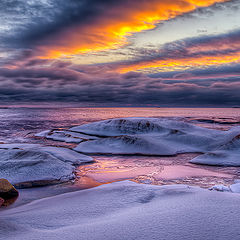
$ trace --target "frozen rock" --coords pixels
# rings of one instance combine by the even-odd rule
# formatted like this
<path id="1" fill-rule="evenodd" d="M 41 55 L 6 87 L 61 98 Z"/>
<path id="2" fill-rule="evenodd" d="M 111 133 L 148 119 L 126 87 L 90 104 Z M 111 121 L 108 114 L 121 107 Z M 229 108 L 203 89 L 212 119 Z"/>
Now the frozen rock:
<path id="1" fill-rule="evenodd" d="M 220 185 L 216 185 L 210 188 L 210 190 L 213 190 L 225 192 L 240 193 L 240 183 L 236 183 L 234 184 L 233 184 L 229 186 Z"/>
<path id="2" fill-rule="evenodd" d="M 178 149 L 180 153 L 181 148 L 176 149 L 168 144 L 168 142 L 163 142 L 163 141 L 159 143 L 155 141 L 155 139 L 148 136 L 132 136 L 124 135 L 122 136 L 105 138 L 91 141 L 87 141 L 80 144 L 73 150 L 86 153 L 95 153 L 128 154 L 134 154 L 157 155 L 173 155 L 177 153 Z"/>
<path id="3" fill-rule="evenodd" d="M 50 130 L 47 130 L 43 131 L 34 135 L 37 137 L 45 137 L 52 131 Z"/>
<path id="4" fill-rule="evenodd" d="M 158 186 L 139 184 L 126 181 L 116 183 L 108 184 L 95 188 L 60 195 L 35 201 L 16 208 L 1 211 L 0 218 L 0 239 L 22 240 L 31 239 L 37 240 L 44 239 L 59 240 L 57 239 L 70 240 L 82 239 L 87 240 L 96 239 L 113 240 L 131 240 L 135 239 L 142 240 L 157 239 L 172 240 L 176 239 L 183 240 L 193 240 L 213 239 L 224 240 L 231 239 L 235 240 L 239 239 L 240 231 L 238 219 L 240 215 L 240 209 L 237 207 L 240 203 L 240 198 L 238 194 L 221 193 L 183 185 L 162 186 Z"/>
<path id="5" fill-rule="evenodd" d="M 198 156 L 190 161 L 191 163 L 200 164 L 210 165 L 221 166 L 240 166 L 240 140 L 236 137 L 226 144 L 224 144 L 217 149 L 217 150 L 209 152 L 205 154 Z"/>
<path id="6" fill-rule="evenodd" d="M 201 135 L 207 134 L 211 131 L 216 133 L 219 131 L 201 128 L 185 122 L 184 121 L 174 120 L 163 118 L 134 118 L 131 117 L 127 118 L 122 118 L 112 119 L 95 122 L 74 127 L 69 130 L 98 136 L 109 136 L 130 135 L 137 134 L 156 133 L 161 134 L 172 133 L 176 133 L 179 131 L 198 132 L 200 135 L 199 130 L 203 130 L 202 131 Z"/>
<path id="7" fill-rule="evenodd" d="M 230 192 L 231 191 L 229 187 L 224 185 L 216 185 L 208 189 L 211 190 L 223 192 Z"/>
<path id="8" fill-rule="evenodd" d="M 70 134 L 65 133 L 67 132 L 61 131 L 52 131 L 54 132 L 50 132 L 52 133 L 46 136 L 47 139 L 51 139 L 57 141 L 61 141 L 69 143 L 79 143 L 83 141 L 83 139 L 75 137 L 74 137 Z"/>
<path id="9" fill-rule="evenodd" d="M 0 144 L 0 175 L 1 177 L 9 180 L 13 184 L 19 186 L 45 185 L 46 184 L 64 182 L 74 178 L 74 165 L 78 165 L 82 163 L 88 162 L 92 162 L 93 160 L 91 157 L 78 153 L 72 150 L 66 148 L 56 147 L 48 147 L 37 144 Z"/>
<path id="10" fill-rule="evenodd" d="M 156 155 L 174 155 L 179 153 L 200 152 L 204 153 L 215 149 L 224 144 L 229 143 L 233 139 L 240 134 L 240 128 L 234 128 L 228 131 L 223 131 L 204 128 L 193 125 L 182 121 L 159 118 L 124 118 L 120 119 L 113 119 L 87 124 L 80 126 L 71 128 L 70 131 L 77 131 L 89 134 L 94 134 L 98 136 L 104 136 L 104 138 L 100 138 L 95 140 L 82 142 L 74 149 L 77 151 L 86 153 L 121 154 L 133 154 Z"/>
<path id="11" fill-rule="evenodd" d="M 45 138 L 57 141 L 60 141 L 68 143 L 79 143 L 83 141 L 84 140 L 98 139 L 99 138 L 95 136 L 91 136 L 84 134 L 82 134 L 77 132 L 65 131 L 56 130 L 50 131 L 52 130 L 46 130 L 48 131 L 44 131 L 37 134 L 35 134 L 35 136 L 40 137 L 45 137 Z"/>

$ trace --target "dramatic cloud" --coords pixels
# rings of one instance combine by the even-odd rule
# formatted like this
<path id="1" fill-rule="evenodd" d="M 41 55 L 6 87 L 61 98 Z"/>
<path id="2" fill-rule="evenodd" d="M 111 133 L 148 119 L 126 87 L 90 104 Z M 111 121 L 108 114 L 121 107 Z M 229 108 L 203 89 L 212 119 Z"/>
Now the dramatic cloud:
<path id="1" fill-rule="evenodd" d="M 228 106 L 239 105 L 240 101 L 239 93 L 240 87 L 240 48 L 239 11 L 238 7 L 240 0 L 128 0 L 41 0 L 37 1 L 27 0 L 1 0 L 0 5 L 0 99 L 2 103 L 17 102 L 47 102 L 76 103 L 102 105 L 131 105 L 184 106 L 188 105 L 201 106 Z M 227 12 L 224 16 L 225 20 L 223 28 L 214 23 L 209 34 L 206 22 L 211 25 L 210 17 L 221 15 L 222 11 Z M 177 32 L 169 31 L 167 38 L 160 30 L 168 23 L 177 24 Z M 195 30 L 190 29 L 192 20 L 204 19 Z M 235 14 L 229 23 L 227 16 L 228 11 Z M 153 38 L 152 44 L 148 44 L 144 37 Z M 137 38 L 141 33 L 143 38 Z M 236 18 L 236 22 L 231 21 Z"/>
<path id="2" fill-rule="evenodd" d="M 168 71 L 183 70 L 191 68 L 202 67 L 206 67 L 214 65 L 219 65 L 233 63 L 240 63 L 240 30 L 238 30 L 220 35 L 204 36 L 186 39 L 173 42 L 164 45 L 161 49 L 152 51 L 153 50 L 146 50 L 142 49 L 141 51 L 144 51 L 142 59 L 136 59 L 135 61 L 118 64 L 117 67 L 118 71 L 123 73 L 125 72 L 138 70 L 150 68 L 157 68 L 161 71 Z"/>
<path id="3" fill-rule="evenodd" d="M 220 74 L 223 69 L 218 69 L 205 71 L 180 72 L 173 72 L 167 76 L 155 76 L 151 77 L 141 73 L 131 72 L 124 74 L 109 73 L 100 70 L 103 68 L 96 66 L 76 66 L 57 62 L 48 67 L 37 68 L 35 67 L 29 67 L 14 69 L 8 69 L 4 68 L 0 69 L 0 99 L 2 102 L 67 102 L 87 104 L 129 105 L 148 105 L 167 106 L 171 105 L 178 106 L 194 105 L 205 106 L 228 106 L 237 105 L 240 99 L 239 93 L 240 89 L 240 78 L 239 65 L 224 70 L 225 74 L 224 77 Z"/>
<path id="4" fill-rule="evenodd" d="M 72 0 L 67 1 L 63 0 L 55 1 L 51 0 L 45 1 L 42 0 L 39 4 L 34 4 L 30 1 L 23 2 L 19 1 L 12 1 L 8 2 L 4 0 L 2 5 L 10 15 L 18 16 L 17 10 L 22 10 L 28 15 L 34 15 L 30 18 L 31 22 L 26 22 L 25 25 L 20 26 L 14 30 L 16 35 L 15 42 L 18 45 L 20 40 L 24 47 L 31 47 L 36 50 L 35 54 L 41 57 L 53 58 L 95 51 L 100 51 L 108 49 L 117 48 L 127 43 L 127 37 L 134 33 L 155 28 L 157 23 L 171 19 L 182 14 L 196 10 L 197 8 L 210 6 L 215 3 L 224 2 L 228 0 L 177 0 L 173 1 L 169 0 L 151 0 L 147 1 L 143 0 L 121 0 L 117 1 L 113 0 L 84 0 L 80 1 Z M 10 9 L 14 9 L 13 14 Z M 38 9 L 40 13 L 36 13 Z"/>

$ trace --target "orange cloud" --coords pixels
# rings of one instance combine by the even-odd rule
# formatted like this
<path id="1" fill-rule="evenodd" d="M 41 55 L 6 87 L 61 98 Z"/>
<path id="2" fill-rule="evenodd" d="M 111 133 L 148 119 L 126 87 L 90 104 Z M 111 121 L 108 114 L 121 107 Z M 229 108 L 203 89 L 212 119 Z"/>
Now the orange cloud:
<path id="1" fill-rule="evenodd" d="M 214 3 L 225 2 L 229 0 L 149 0 L 147 1 L 143 0 L 139 0 L 137 1 L 128 1 L 123 5 L 119 5 L 110 9 L 106 9 L 102 15 L 96 17 L 91 21 L 78 26 L 73 26 L 56 34 L 45 40 L 38 45 L 37 50 L 40 51 L 41 58 L 51 58 L 53 59 L 61 57 L 68 57 L 73 55 L 118 48 L 128 43 L 127 38 L 135 33 L 155 28 L 157 23 L 161 22 L 192 11 L 198 8 L 212 6 Z"/>
<path id="2" fill-rule="evenodd" d="M 169 50 L 165 50 L 163 45 L 163 49 L 159 51 L 158 55 L 150 59 L 145 60 L 144 58 L 139 60 L 135 62 L 123 63 L 115 67 L 119 73 L 125 73 L 131 71 L 154 71 L 154 67 L 158 71 L 173 71 L 184 70 L 192 68 L 207 67 L 215 65 L 219 65 L 236 63 L 240 63 L 240 32 L 230 32 L 232 33 L 225 34 L 218 36 L 213 35 L 201 40 L 201 38 L 189 39 L 185 41 L 178 41 L 179 46 L 177 49 Z"/>
<path id="3" fill-rule="evenodd" d="M 240 63 L 240 52 L 236 52 L 238 53 L 230 54 L 220 54 L 216 56 L 197 56 L 185 58 L 177 59 L 155 60 L 147 62 L 148 61 L 143 61 L 139 63 L 135 64 L 131 64 L 127 66 L 118 66 L 117 71 L 121 73 L 125 73 L 131 71 L 135 71 L 151 69 L 152 72 L 155 67 L 159 71 L 180 71 L 189 69 L 194 68 L 202 67 L 206 67 L 225 64 L 236 63 Z"/>

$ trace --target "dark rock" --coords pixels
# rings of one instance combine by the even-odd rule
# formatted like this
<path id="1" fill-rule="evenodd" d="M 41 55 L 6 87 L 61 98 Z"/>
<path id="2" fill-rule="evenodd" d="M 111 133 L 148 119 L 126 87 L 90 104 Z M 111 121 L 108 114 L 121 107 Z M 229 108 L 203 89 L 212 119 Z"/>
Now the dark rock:
<path id="1" fill-rule="evenodd" d="M 9 184 L 9 181 L 5 179 L 0 179 L 0 198 L 1 198 L 5 201 L 2 204 L 2 206 L 7 206 L 13 203 L 17 199 L 19 194 L 18 192 L 10 182 Z"/>

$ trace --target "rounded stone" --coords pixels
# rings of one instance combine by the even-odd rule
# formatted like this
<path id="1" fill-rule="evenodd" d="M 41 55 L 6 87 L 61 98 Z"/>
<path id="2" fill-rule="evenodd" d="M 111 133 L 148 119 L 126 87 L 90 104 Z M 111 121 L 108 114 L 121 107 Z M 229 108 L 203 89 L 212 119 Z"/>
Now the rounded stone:
<path id="1" fill-rule="evenodd" d="M 3 201 L 2 206 L 7 206 L 11 204 L 17 199 L 19 194 L 17 190 L 15 188 L 8 180 L 4 179 L 0 179 L 0 198 L 4 200 L 4 203 Z"/>

